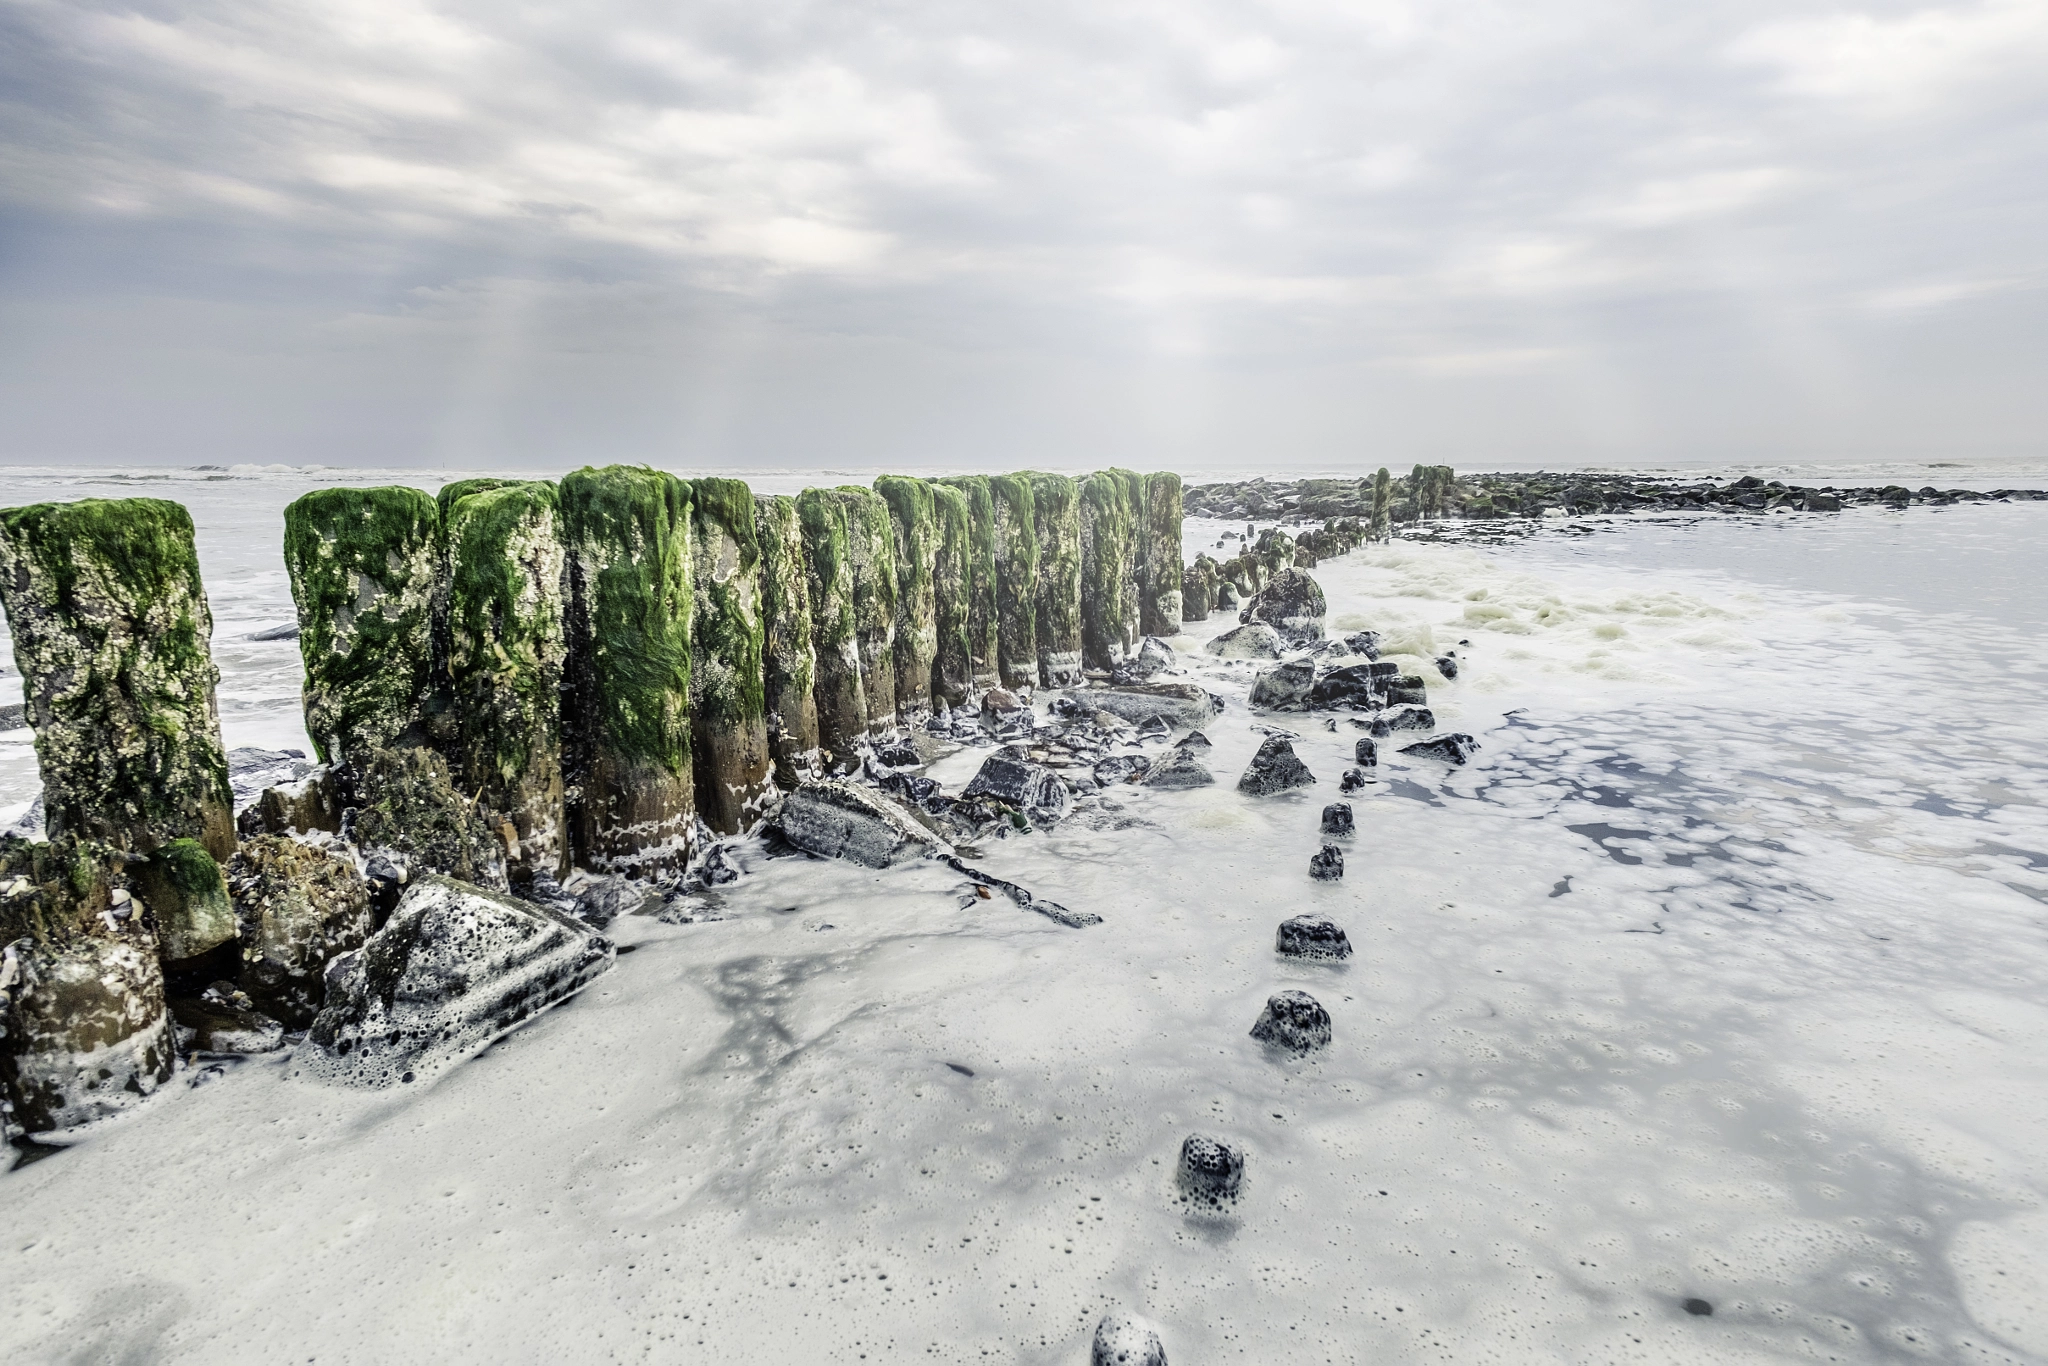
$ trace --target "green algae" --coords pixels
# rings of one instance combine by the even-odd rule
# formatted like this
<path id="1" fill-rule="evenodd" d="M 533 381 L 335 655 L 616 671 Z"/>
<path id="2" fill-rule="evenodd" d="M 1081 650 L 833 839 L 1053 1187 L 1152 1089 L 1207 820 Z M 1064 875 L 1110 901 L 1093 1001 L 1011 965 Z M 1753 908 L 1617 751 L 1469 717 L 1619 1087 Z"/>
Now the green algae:
<path id="1" fill-rule="evenodd" d="M 1036 638 L 1036 603 L 1038 594 L 1039 558 L 1032 487 L 1028 473 L 991 476 L 988 481 L 993 505 L 994 550 L 998 628 L 998 674 L 1004 688 L 1032 687 L 1038 680 L 1038 652 Z"/>
<path id="2" fill-rule="evenodd" d="M 894 525 L 887 505 L 872 489 L 846 485 L 835 491 L 847 504 L 848 553 L 853 575 L 853 616 L 870 732 L 883 732 L 897 724 L 895 629 L 898 596 L 895 569 L 897 554 Z"/>
<path id="3" fill-rule="evenodd" d="M 1183 573 L 1183 621 L 1204 621 L 1217 608 L 1216 591 L 1219 580 L 1218 564 L 1211 556 L 1201 552 Z"/>
<path id="4" fill-rule="evenodd" d="M 192 960 L 235 937 L 236 921 L 221 868 L 202 844 L 190 838 L 167 842 L 130 870 L 131 886 L 149 908 L 156 923 L 160 954 L 166 964 Z"/>
<path id="5" fill-rule="evenodd" d="M 1140 534 L 1140 629 L 1144 634 L 1164 637 L 1178 634 L 1182 627 L 1181 583 L 1184 567 L 1182 544 L 1183 506 L 1181 478 L 1174 472 L 1158 472 L 1144 476 Z"/>
<path id="6" fill-rule="evenodd" d="M 1082 682 L 1082 536 L 1077 481 L 1065 475 L 1030 472 L 1035 535 L 1039 551 L 1038 588 L 1034 606 L 1034 628 L 1037 650 L 1039 683 L 1047 688 L 1075 686 Z"/>
<path id="7" fill-rule="evenodd" d="M 796 500 L 803 543 L 816 665 L 814 696 L 821 748 L 840 766 L 853 759 L 855 741 L 866 732 L 868 713 L 854 609 L 854 576 L 848 506 L 837 489 L 805 489 Z"/>
<path id="8" fill-rule="evenodd" d="M 999 613 L 997 597 L 994 502 L 988 477 L 979 475 L 950 476 L 936 482 L 958 491 L 967 501 L 967 630 L 970 667 L 975 690 L 999 686 Z"/>
<path id="9" fill-rule="evenodd" d="M 753 493 L 742 481 L 722 478 L 704 478 L 691 481 L 694 618 L 692 625 L 691 705 L 697 812 L 716 833 L 737 834 L 747 828 L 767 793 L 772 762 L 766 724 L 765 636 L 762 615 L 762 555 Z"/>
<path id="10" fill-rule="evenodd" d="M 0 598 L 9 618 L 42 777 L 48 828 L 53 838 L 72 834 L 143 853 L 176 838 L 196 838 L 222 858 L 233 847 L 232 804 L 215 695 L 218 672 L 210 656 L 211 615 L 199 573 L 191 517 L 178 503 L 141 498 L 43 504 L 0 511 Z"/>
<path id="11" fill-rule="evenodd" d="M 1108 669 L 1127 654 L 1136 641 L 1135 570 L 1137 551 L 1137 519 L 1141 480 L 1135 472 L 1114 468 L 1085 475 L 1078 490 L 1081 533 L 1081 633 L 1083 661 L 1087 668 Z"/>
<path id="12" fill-rule="evenodd" d="M 792 790 L 812 766 L 819 743 L 818 710 L 813 693 L 818 665 L 812 637 L 812 615 L 801 518 L 795 497 L 778 496 L 756 499 L 756 529 L 761 551 L 761 585 L 764 691 L 768 734 L 778 783 Z"/>
<path id="13" fill-rule="evenodd" d="M 110 845 L 61 835 L 34 841 L 12 834 L 0 834 L 0 907 L 0 948 L 24 937 L 43 947 L 60 947 L 105 929 L 98 913 L 109 905 L 112 891 L 125 883 L 130 856 Z"/>
<path id="14" fill-rule="evenodd" d="M 951 708 L 965 707 L 975 687 L 971 591 L 972 534 L 969 499 L 962 490 L 938 482 L 928 485 L 933 499 L 938 541 L 932 575 L 935 618 L 933 689 L 935 696 Z"/>
<path id="15" fill-rule="evenodd" d="M 694 844 L 694 786 L 689 698 L 693 615 L 690 489 L 675 476 L 644 467 L 613 466 L 578 470 L 561 480 L 560 495 L 565 562 L 568 657 L 564 696 L 563 737 L 573 860 L 596 871 L 650 876 L 686 865 Z"/>
<path id="16" fill-rule="evenodd" d="M 924 480 L 907 476 L 883 475 L 874 480 L 874 490 L 889 509 L 895 553 L 894 568 L 896 586 L 894 632 L 895 691 L 898 718 L 909 725 L 931 711 L 934 669 L 939 645 L 935 576 L 941 538 L 933 487 Z"/>
<path id="17" fill-rule="evenodd" d="M 1372 501 L 1370 521 L 1370 538 L 1376 541 L 1385 541 L 1390 539 L 1393 502 L 1393 488 L 1390 473 L 1385 467 L 1381 467 L 1372 478 Z"/>

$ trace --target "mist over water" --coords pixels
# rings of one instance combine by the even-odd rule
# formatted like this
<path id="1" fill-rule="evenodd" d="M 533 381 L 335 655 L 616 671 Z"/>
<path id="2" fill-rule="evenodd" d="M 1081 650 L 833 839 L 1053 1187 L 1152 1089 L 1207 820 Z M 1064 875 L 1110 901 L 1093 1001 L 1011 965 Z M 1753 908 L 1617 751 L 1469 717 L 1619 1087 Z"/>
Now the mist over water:
<path id="1" fill-rule="evenodd" d="M 358 1097 L 287 1080 L 285 1058 L 253 1058 L 201 1088 L 180 1086 L 60 1156 L 0 1177 L 0 1350 L 16 1360 L 225 1360 L 566 1359 L 1075 1361 L 1111 1303 L 1159 1320 L 1174 1361 L 1857 1362 L 2048 1361 L 2048 796 L 2043 575 L 2048 507 L 2020 504 L 1811 515 L 1591 520 L 1493 544 L 1395 543 L 1321 565 L 1333 629 L 1377 629 L 1412 672 L 1456 649 L 1461 675 L 1429 687 L 1440 725 L 1482 741 L 1463 770 L 1383 750 L 1337 884 L 1308 880 L 1319 817 L 1363 730 L 1280 716 L 1319 783 L 1300 795 L 1248 799 L 1231 786 L 1262 738 L 1244 701 L 1255 671 L 1199 651 L 1230 619 L 1189 624 L 1181 666 L 1229 702 L 1211 729 L 1214 789 L 1116 791 L 1056 829 L 991 844 L 976 863 L 1106 923 L 1076 932 L 1001 902 L 962 903 L 958 878 L 936 864 L 877 871 L 742 850 L 749 876 L 718 894 L 708 923 L 618 922 L 619 968 L 423 1093 Z M 0 504 L 127 490 L 187 501 L 199 526 L 228 744 L 299 745 L 297 645 L 242 639 L 293 617 L 279 549 L 283 504 L 333 473 L 74 481 L 7 473 Z M 1227 1216 L 1192 1217 L 1172 1196 L 1174 1153 L 1197 1130 L 1248 1149 L 1246 1196 Z M 1282 1061 L 1246 1035 L 1268 995 L 1310 991 L 1333 1016 L 1335 1043 L 1309 1061 Z M 1337 918 L 1358 952 L 1338 966 L 1276 959 L 1276 923 L 1309 910 Z M 0 804 L 15 810 L 34 794 L 34 764 L 21 731 L 0 744 Z M 969 749 L 932 770 L 952 789 L 984 756 Z M 1233 528 L 1190 520 L 1190 554 Z"/>

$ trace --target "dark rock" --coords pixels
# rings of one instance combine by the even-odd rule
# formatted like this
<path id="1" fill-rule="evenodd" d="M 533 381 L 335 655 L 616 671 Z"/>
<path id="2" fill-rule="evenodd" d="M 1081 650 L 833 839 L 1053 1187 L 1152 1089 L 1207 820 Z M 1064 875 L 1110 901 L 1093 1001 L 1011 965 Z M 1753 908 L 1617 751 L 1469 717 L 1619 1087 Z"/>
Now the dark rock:
<path id="1" fill-rule="evenodd" d="M 1296 1054 L 1306 1054 L 1328 1046 L 1332 1038 L 1331 1019 L 1324 1007 L 1307 993 L 1297 990 L 1287 990 L 1270 997 L 1264 1012 L 1250 1031 L 1252 1038 Z"/>
<path id="2" fill-rule="evenodd" d="M 423 749 L 369 749 L 343 785 L 343 797 L 352 811 L 344 816 L 344 830 L 350 841 L 365 850 L 387 849 L 406 855 L 407 866 L 501 889 L 507 886 L 505 837 L 479 805 L 457 787 L 442 755 Z"/>
<path id="3" fill-rule="evenodd" d="M 1289 644 L 1300 645 L 1320 640 L 1323 635 L 1323 620 L 1327 610 L 1324 594 L 1312 576 L 1302 570 L 1290 567 L 1280 569 L 1240 613 L 1240 620 L 1247 623 L 1262 622 L 1272 626 Z"/>
<path id="4" fill-rule="evenodd" d="M 29 723 L 24 702 L 0 705 L 0 731 L 9 731 L 27 727 Z"/>
<path id="5" fill-rule="evenodd" d="M 140 1102 L 173 1075 L 174 1051 L 160 965 L 151 938 L 136 916 L 58 945 L 21 937 L 0 949 L 0 1093 L 13 1107 L 0 1121 L 31 1134 L 73 1127 L 115 1114 Z"/>
<path id="6" fill-rule="evenodd" d="M 1404 730 L 1433 730 L 1436 725 L 1433 711 L 1425 706 L 1405 704 L 1387 709 L 1381 717 L 1390 732 Z"/>
<path id="7" fill-rule="evenodd" d="M 1020 760 L 999 753 L 989 757 L 975 776 L 962 791 L 963 797 L 988 796 L 1027 813 L 1036 822 L 1056 821 L 1067 814 L 1072 798 L 1055 772 L 1039 764 Z"/>
<path id="8" fill-rule="evenodd" d="M 1355 767 L 1347 770 L 1340 778 L 1340 792 L 1347 794 L 1354 793 L 1364 788 L 1367 782 L 1367 776 L 1362 769 Z"/>
<path id="9" fill-rule="evenodd" d="M 1369 737 L 1361 737 L 1355 743 L 1355 762 L 1362 767 L 1375 767 L 1378 761 L 1377 741 Z"/>
<path id="10" fill-rule="evenodd" d="M 1171 728 L 1162 716 L 1152 716 L 1137 727 L 1137 738 L 1141 741 L 1157 741 L 1166 739 L 1171 733 Z"/>
<path id="11" fill-rule="evenodd" d="M 227 752 L 228 773 L 235 807 L 239 810 L 257 800 L 262 792 L 271 786 L 298 783 L 313 772 L 313 765 L 308 762 L 303 751 L 292 749 L 274 751 L 251 747 L 238 747 Z"/>
<path id="12" fill-rule="evenodd" d="M 1355 820 L 1353 808 L 1349 802 L 1336 802 L 1325 806 L 1322 813 L 1321 834 L 1336 836 L 1349 836 L 1355 834 Z"/>
<path id="13" fill-rule="evenodd" d="M 1440 674 L 1447 680 L 1455 680 L 1458 675 L 1459 665 L 1458 661 L 1454 655 L 1447 654 L 1436 659 L 1435 664 Z"/>
<path id="14" fill-rule="evenodd" d="M 327 1000 L 298 1056 L 300 1070 L 322 1079 L 365 1088 L 424 1081 L 481 1051 L 497 1038 L 578 991 L 615 963 L 612 942 L 569 917 L 481 888 L 430 874 L 410 889 L 389 923 L 330 974 Z"/>
<path id="15" fill-rule="evenodd" d="M 1142 780 L 1146 787 L 1167 790 L 1182 790 L 1214 784 L 1214 777 L 1200 759 L 1196 749 L 1184 746 L 1177 746 L 1162 755 Z"/>
<path id="16" fill-rule="evenodd" d="M 332 770 L 322 766 L 296 781 L 264 789 L 253 806 L 242 812 L 239 821 L 244 837 L 259 834 L 307 834 L 318 832 L 339 835 L 344 807 L 338 783 Z"/>
<path id="17" fill-rule="evenodd" d="M 588 926 L 602 929 L 622 915 L 630 914 L 641 908 L 653 893 L 647 884 L 626 876 L 617 874 L 596 879 L 577 896 L 574 912 L 575 918 Z"/>
<path id="18" fill-rule="evenodd" d="M 1092 1341 L 1091 1366 L 1167 1366 L 1167 1358 L 1161 1337 L 1154 1325 L 1143 1319 L 1120 1310 L 1114 1310 L 1104 1316 L 1099 1322 Z"/>
<path id="19" fill-rule="evenodd" d="M 1182 749 L 1190 751 L 1206 751 L 1213 748 L 1212 744 L 1202 731 L 1191 731 L 1178 742 L 1176 747 Z"/>
<path id="20" fill-rule="evenodd" d="M 230 982 L 220 981 L 212 984 L 196 998 L 173 999 L 170 1003 L 171 1016 L 182 1030 L 191 1031 L 190 1046 L 199 1052 L 230 1054 L 261 1054 L 283 1047 L 283 1024 L 257 1011 L 251 998 Z"/>
<path id="21" fill-rule="evenodd" d="M 1461 767 L 1479 747 L 1478 743 L 1472 736 L 1462 733 L 1447 733 L 1402 748 L 1400 753 L 1441 760 Z"/>
<path id="22" fill-rule="evenodd" d="M 1137 670 L 1147 678 L 1174 666 L 1176 659 L 1175 652 L 1164 641 L 1152 636 L 1146 636 L 1140 648 L 1135 661 Z"/>
<path id="23" fill-rule="evenodd" d="M 262 836 L 244 843 L 224 869 L 237 918 L 242 949 L 242 985 L 258 1009 L 290 1028 L 304 1028 L 321 1008 L 326 968 L 331 960 L 362 945 L 372 930 L 371 890 L 348 857 L 281 836 Z"/>
<path id="24" fill-rule="evenodd" d="M 245 639 L 252 642 L 296 641 L 300 638 L 301 628 L 298 623 L 294 622 L 262 629 L 248 634 Z"/>
<path id="25" fill-rule="evenodd" d="M 889 767 L 917 767 L 926 762 L 913 745 L 902 741 L 892 741 L 877 745 L 873 754 L 874 763 Z"/>
<path id="26" fill-rule="evenodd" d="M 1302 915 L 1281 922 L 1276 935 L 1276 952 L 1283 956 L 1323 960 L 1348 959 L 1352 951 L 1346 932 L 1326 915 Z"/>
<path id="27" fill-rule="evenodd" d="M 1310 701 L 1312 706 L 1319 709 L 1349 707 L 1360 710 L 1372 710 L 1382 705 L 1382 683 L 1375 673 L 1377 664 L 1367 663 L 1339 667 L 1328 671 L 1314 680 Z"/>
<path id="28" fill-rule="evenodd" d="M 1325 844 L 1318 854 L 1311 856 L 1309 869 L 1312 880 L 1327 881 L 1341 880 L 1345 871 L 1342 853 L 1336 846 Z"/>
<path id="29" fill-rule="evenodd" d="M 1290 711 L 1305 710 L 1310 704 L 1315 682 L 1314 664 L 1308 660 L 1296 660 L 1280 664 L 1277 668 L 1260 674 L 1252 687 L 1249 700 L 1252 706 L 1272 710 Z"/>
<path id="30" fill-rule="evenodd" d="M 1219 580 L 1216 586 L 1215 608 L 1219 610 L 1239 607 L 1239 599 L 1236 587 L 1230 580 Z"/>
<path id="31" fill-rule="evenodd" d="M 1280 657 L 1284 643 L 1278 631 L 1263 621 L 1238 626 L 1211 639 L 1204 648 L 1210 654 L 1229 659 L 1276 659 Z"/>
<path id="32" fill-rule="evenodd" d="M 1214 1207 L 1235 1201 L 1241 1191 L 1245 1172 L 1245 1154 L 1240 1147 L 1206 1135 L 1192 1134 L 1185 1139 L 1180 1151 L 1177 1176 L 1180 1187 L 1190 1201 Z"/>
<path id="33" fill-rule="evenodd" d="M 1343 637 L 1343 644 L 1353 653 L 1365 656 L 1369 660 L 1378 660 L 1381 640 L 1380 633 L 1368 630 L 1349 634 Z"/>
<path id="34" fill-rule="evenodd" d="M 1115 755 L 1106 757 L 1095 764 L 1092 771 L 1096 783 L 1105 787 L 1143 777 L 1152 766 L 1151 760 L 1142 755 Z"/>
<path id="35" fill-rule="evenodd" d="M 947 853 L 947 844 L 910 817 L 902 809 L 878 793 L 838 780 L 826 780 L 805 785 L 786 799 L 777 822 L 784 838 L 796 848 L 825 857 L 843 857 L 870 867 L 884 867 L 917 858 Z"/>
<path id="36" fill-rule="evenodd" d="M 1280 736 L 1269 736 L 1239 781 L 1237 790 L 1252 795 L 1268 795 L 1315 783 L 1315 778 L 1296 755 L 1289 740 Z"/>
<path id="37" fill-rule="evenodd" d="M 1208 693 L 1195 684 L 1139 684 L 1088 691 L 1079 695 L 1083 703 L 1133 725 L 1139 724 L 1156 716 L 1161 717 L 1175 729 L 1187 729 L 1206 724 L 1215 709 Z"/>
<path id="38" fill-rule="evenodd" d="M 1405 704 L 1424 705 L 1427 701 L 1425 681 L 1417 675 L 1394 677 L 1387 689 L 1387 702 L 1389 706 Z"/>
<path id="39" fill-rule="evenodd" d="M 1820 493 L 1808 493 L 1803 500 L 1803 510 L 1810 512 L 1839 512 L 1843 510 L 1843 502 L 1839 497 Z"/>
<path id="40" fill-rule="evenodd" d="M 907 804 L 922 807 L 940 791 L 940 784 L 932 778 L 898 772 L 889 772 L 880 779 L 878 785 L 885 791 L 904 800 Z"/>

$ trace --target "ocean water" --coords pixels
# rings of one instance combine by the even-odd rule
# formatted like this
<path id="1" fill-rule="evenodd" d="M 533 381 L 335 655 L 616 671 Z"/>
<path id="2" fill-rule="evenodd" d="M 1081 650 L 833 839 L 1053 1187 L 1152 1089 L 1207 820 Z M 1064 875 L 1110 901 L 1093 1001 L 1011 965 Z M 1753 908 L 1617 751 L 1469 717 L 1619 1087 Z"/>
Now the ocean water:
<path id="1" fill-rule="evenodd" d="M 1395 543 L 1320 566 L 1334 628 L 1375 628 L 1430 684 L 1438 720 L 1483 745 L 1462 770 L 1390 752 L 1357 809 L 1342 883 L 1309 881 L 1319 822 L 1360 730 L 1283 717 L 1319 784 L 1302 794 L 1250 799 L 1232 786 L 1262 737 L 1244 701 L 1255 670 L 1199 651 L 1229 620 L 1190 624 L 1180 664 L 1229 704 L 1209 730 L 1217 787 L 1176 794 L 1123 789 L 1056 829 L 991 844 L 976 863 L 1105 922 L 1072 931 L 999 901 L 961 907 L 958 878 L 936 865 L 873 871 L 746 850 L 711 923 L 617 922 L 618 969 L 424 1092 L 347 1094 L 291 1080 L 275 1055 L 167 1093 L 59 1155 L 0 1177 L 0 1354 L 17 1361 L 327 1360 L 1084 1361 L 1094 1319 L 1117 1304 L 1158 1321 L 1175 1362 L 2048 1362 L 2048 834 L 2042 592 L 2048 504 L 1664 521 L 1591 520 L 1500 543 Z M 199 525 L 230 744 L 295 742 L 297 648 L 237 638 L 291 617 L 277 546 L 281 506 L 324 473 L 276 472 L 110 484 L 188 500 Z M 1227 1214 L 1191 1215 L 1171 1184 L 1178 1145 L 1192 1131 L 1247 1149 L 1246 1193 Z M 1291 987 L 1315 994 L 1334 1018 L 1333 1046 L 1309 1060 L 1276 1059 L 1247 1034 L 1268 995 Z M 1308 910 L 1338 918 L 1358 951 L 1344 965 L 1292 963 L 1272 953 L 1277 922 Z M 0 504 L 104 489 L 18 474 L 0 480 Z M 6 753 L 0 802 L 28 801 L 33 756 Z M 951 788 L 980 762 L 969 750 L 934 768 Z M 1189 547 L 1212 546 L 1225 527 L 1191 522 Z M 1450 649 L 1463 667 L 1448 683 L 1427 662 Z"/>

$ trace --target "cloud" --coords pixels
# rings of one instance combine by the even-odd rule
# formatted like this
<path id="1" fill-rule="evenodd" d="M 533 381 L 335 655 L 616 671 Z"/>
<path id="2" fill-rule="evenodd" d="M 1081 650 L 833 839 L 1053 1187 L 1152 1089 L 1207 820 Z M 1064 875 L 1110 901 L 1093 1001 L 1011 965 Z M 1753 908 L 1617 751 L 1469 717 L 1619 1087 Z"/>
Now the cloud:
<path id="1" fill-rule="evenodd" d="M 2034 0 L 1986 0 L 1983 4 L 1925 9 L 1897 17 L 1848 12 L 1773 21 L 1743 35 L 1729 48 L 1735 59 L 1777 69 L 1783 89 L 1799 95 L 1852 103 L 1874 111 L 1898 114 L 1919 112 L 1960 97 L 1968 101 L 1996 96 L 2009 83 L 2023 83 L 2036 94 L 2048 52 L 2048 8 Z"/>

